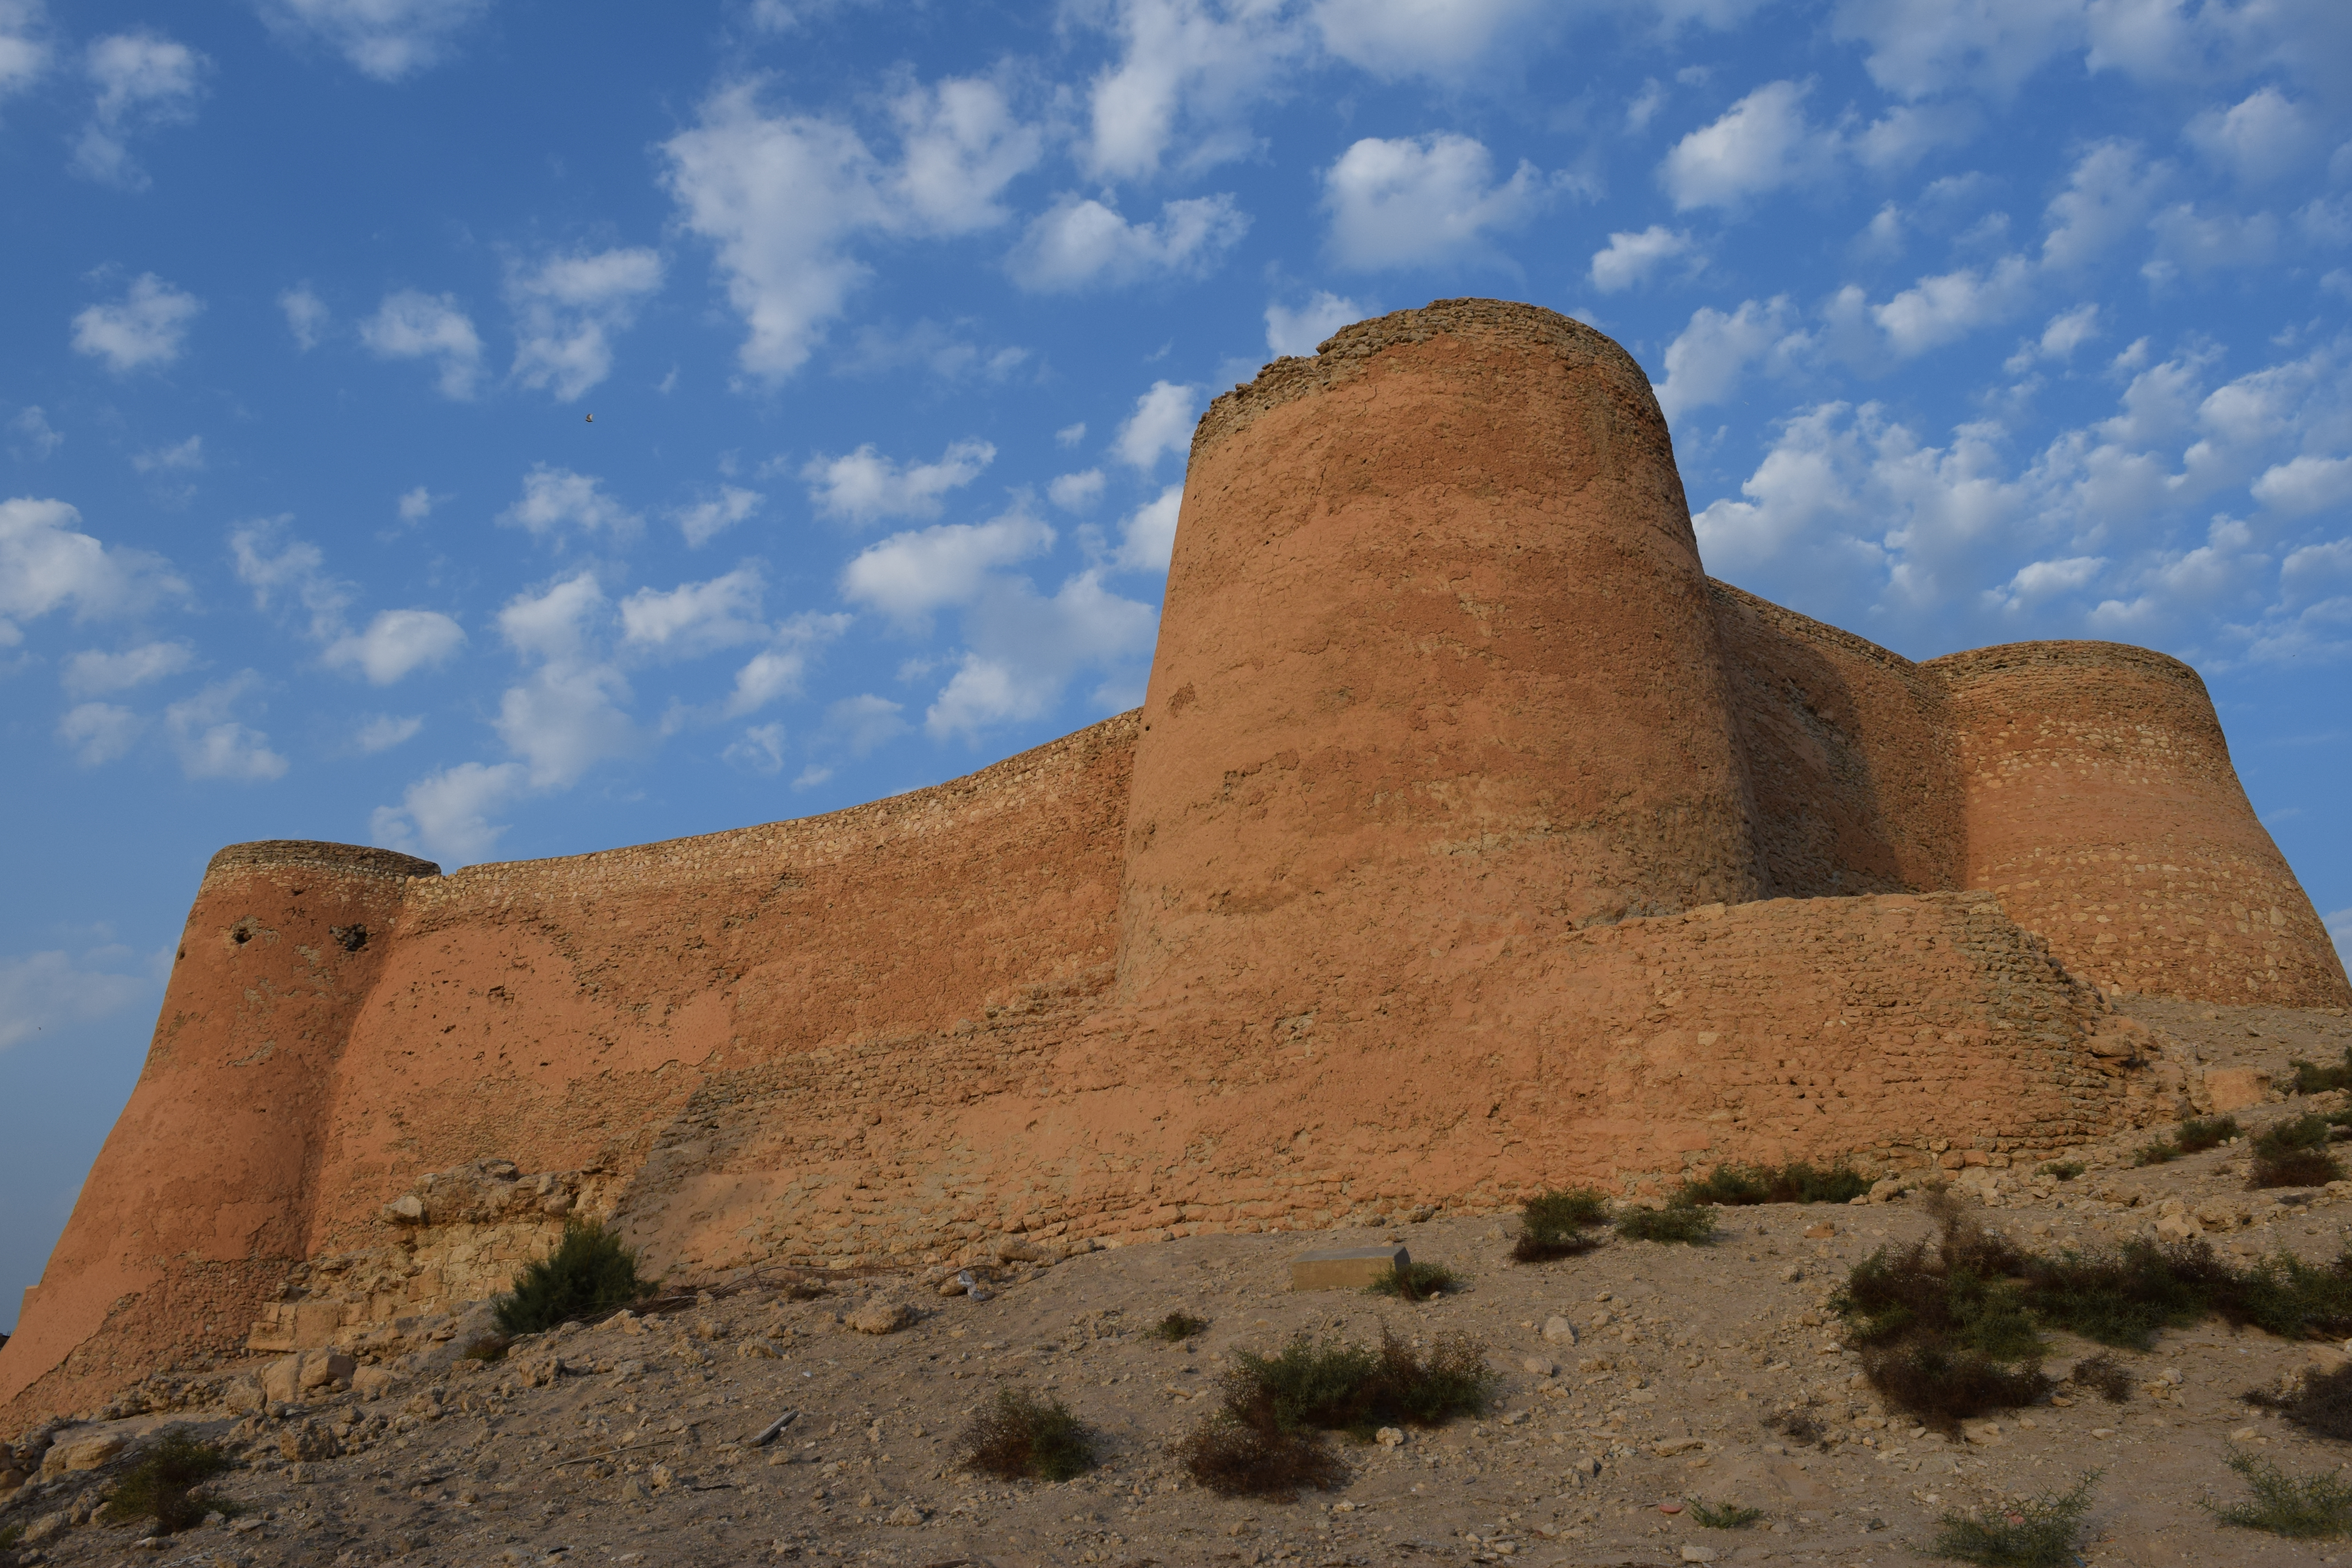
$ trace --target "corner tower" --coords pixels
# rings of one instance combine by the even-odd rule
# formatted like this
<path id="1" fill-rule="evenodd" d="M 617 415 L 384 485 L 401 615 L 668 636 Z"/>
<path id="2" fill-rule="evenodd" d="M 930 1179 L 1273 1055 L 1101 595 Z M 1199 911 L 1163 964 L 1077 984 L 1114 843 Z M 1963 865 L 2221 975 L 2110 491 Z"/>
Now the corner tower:
<path id="1" fill-rule="evenodd" d="M 1754 836 L 1712 609 L 1666 428 L 1644 374 L 1622 348 L 1577 321 L 1533 306 L 1463 299 L 1361 322 L 1215 401 L 1197 428 L 1137 753 L 1123 891 L 1122 994 L 1136 1001 L 1257 997 L 1307 1008 L 1322 984 L 1343 976 L 1375 989 L 1441 950 L 1759 896 Z"/>

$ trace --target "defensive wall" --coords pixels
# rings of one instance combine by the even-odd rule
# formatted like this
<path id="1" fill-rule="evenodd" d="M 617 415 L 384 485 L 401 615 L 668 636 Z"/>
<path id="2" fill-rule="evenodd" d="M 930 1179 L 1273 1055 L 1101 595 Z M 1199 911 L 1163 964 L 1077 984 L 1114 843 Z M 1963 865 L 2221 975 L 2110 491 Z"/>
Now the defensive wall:
<path id="1" fill-rule="evenodd" d="M 1918 664 L 1705 577 L 1663 421 L 1639 367 L 1600 333 L 1534 307 L 1458 300 L 1359 324 L 1213 404 L 1196 436 L 1145 705 L 951 784 L 827 816 L 604 853 L 457 870 L 352 846 L 260 843 L 222 850 L 198 888 L 146 1068 L 0 1361 L 0 1426 L 90 1405 L 160 1366 L 246 1345 L 394 1343 L 400 1321 L 491 1289 L 572 1211 L 611 1216 L 673 1279 L 765 1261 L 881 1263 L 942 1259 L 1011 1233 L 1050 1247 L 1504 1205 L 1527 1188 L 1574 1180 L 1640 1194 L 1719 1161 L 1853 1156 L 1876 1170 L 2026 1157 L 2179 1110 L 2179 1089 L 2113 992 L 2309 1006 L 2352 1002 L 2322 924 L 2244 800 L 2202 683 L 2177 660 L 2110 644 L 2021 644 Z"/>

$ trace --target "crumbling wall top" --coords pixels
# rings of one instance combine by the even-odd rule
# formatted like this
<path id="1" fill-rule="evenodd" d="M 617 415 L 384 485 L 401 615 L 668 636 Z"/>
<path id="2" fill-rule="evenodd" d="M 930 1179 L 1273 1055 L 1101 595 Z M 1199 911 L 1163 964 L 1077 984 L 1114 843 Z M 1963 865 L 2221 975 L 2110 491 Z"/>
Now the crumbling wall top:
<path id="1" fill-rule="evenodd" d="M 232 845 L 219 850 L 207 864 L 205 878 L 237 869 L 261 869 L 278 867 L 308 867 L 339 873 L 404 879 L 440 877 L 442 871 L 436 863 L 392 850 L 344 844 L 296 840 L 268 840 Z"/>

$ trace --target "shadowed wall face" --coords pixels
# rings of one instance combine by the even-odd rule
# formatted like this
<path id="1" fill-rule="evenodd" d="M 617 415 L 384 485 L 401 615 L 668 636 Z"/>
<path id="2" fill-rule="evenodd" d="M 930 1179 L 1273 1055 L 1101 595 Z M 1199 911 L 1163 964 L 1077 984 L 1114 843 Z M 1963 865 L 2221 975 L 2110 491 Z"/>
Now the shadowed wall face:
<path id="1" fill-rule="evenodd" d="M 1608 340 L 1550 312 L 1484 301 L 1452 301 L 1347 329 L 1314 361 L 1283 361 L 1209 411 L 1196 437 L 1139 747 L 1123 905 L 1122 994 L 1137 1000 L 1242 991 L 1304 1006 L 1341 976 L 1376 986 L 1427 952 L 1755 896 L 1754 849 L 1709 602 L 1664 426 L 1638 367 Z"/>
<path id="2" fill-rule="evenodd" d="M 2110 643 L 2029 643 L 1951 656 L 1921 666 L 1947 685 L 1964 770 L 1969 828 L 1968 886 L 1993 890 L 2017 922 L 2042 933 L 2069 969 L 2110 989 L 2220 1002 L 2322 1007 L 2352 1004 L 2352 993 L 2318 915 L 2255 815 L 2236 776 L 2209 696 L 2194 669 L 2164 655 Z"/>
<path id="3" fill-rule="evenodd" d="M 260 1302 L 276 1290 L 288 1265 L 303 1257 L 336 1071 L 356 1014 L 388 948 L 408 879 L 438 874 L 433 864 L 376 849 L 268 841 L 225 849 L 209 865 L 184 928 L 152 1044 L 137 1087 L 102 1150 L 38 1288 L 27 1292 L 21 1333 L 0 1373 L 0 1404 L 16 1395 L 33 1373 L 58 1366 L 68 1384 L 107 1389 L 185 1352 L 241 1343 Z M 135 1331 L 109 1339 L 102 1358 L 72 1359 L 68 1352 L 111 1313 L 127 1316 Z M 44 1342 L 52 1331 L 73 1336 L 59 1345 Z"/>

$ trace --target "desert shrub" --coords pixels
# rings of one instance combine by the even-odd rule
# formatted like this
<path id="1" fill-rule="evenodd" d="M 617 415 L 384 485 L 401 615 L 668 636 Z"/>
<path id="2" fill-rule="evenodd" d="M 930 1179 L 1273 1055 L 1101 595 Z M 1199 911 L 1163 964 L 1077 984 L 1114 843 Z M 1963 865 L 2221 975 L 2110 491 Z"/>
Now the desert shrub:
<path id="1" fill-rule="evenodd" d="M 2051 1175 L 2060 1182 L 2071 1181 L 2082 1175 L 2087 1167 L 2080 1161 L 2049 1163 L 2039 1168 L 2041 1172 Z"/>
<path id="2" fill-rule="evenodd" d="M 2332 1131 L 2326 1117 L 2312 1114 L 2278 1124 L 2255 1138 L 2249 1185 L 2255 1188 L 2322 1185 L 2343 1177 L 2342 1166 L 2326 1151 Z"/>
<path id="3" fill-rule="evenodd" d="M 530 1263 L 516 1277 L 512 1292 L 495 1298 L 494 1316 L 499 1329 L 510 1336 L 544 1331 L 565 1321 L 597 1316 L 631 1304 L 648 1293 L 652 1287 L 638 1278 L 636 1254 L 600 1223 L 568 1220 L 562 1240 L 547 1258 Z"/>
<path id="4" fill-rule="evenodd" d="M 1989 1234 L 1948 1194 L 1928 1197 L 1928 1211 L 1940 1222 L 1937 1237 L 1898 1248 L 1881 1247 L 1852 1268 L 1846 1284 L 1830 1304 L 1850 1324 L 1850 1337 L 1867 1349 L 1890 1352 L 1912 1344 L 1934 1344 L 1948 1352 L 1971 1352 L 1980 1358 L 2012 1360 L 2039 1354 L 2042 1349 L 2021 1289 L 2014 1278 L 2025 1265 L 2026 1256 L 2003 1239 Z M 1901 1363 L 1900 1356 L 1881 1356 L 1890 1369 Z"/>
<path id="5" fill-rule="evenodd" d="M 2225 1290 L 2231 1273 L 2201 1241 L 2166 1244 L 2133 1238 L 2113 1252 L 2064 1252 L 2056 1257 L 2027 1259 L 2021 1269 L 2029 1280 L 2033 1315 L 2042 1322 L 2112 1346 L 2146 1351 L 2161 1330 L 2193 1323 L 2213 1309 L 2217 1293 Z"/>
<path id="6" fill-rule="evenodd" d="M 1701 1500 L 1692 1499 L 1689 1503 L 1692 1519 L 1704 1527 L 1718 1529 L 1741 1529 L 1752 1524 L 1763 1516 L 1760 1509 L 1732 1504 L 1711 1505 Z"/>
<path id="7" fill-rule="evenodd" d="M 1393 1297 L 1408 1302 L 1419 1301 L 1464 1288 L 1467 1280 L 1444 1265 L 1411 1261 L 1402 1272 L 1392 1269 L 1365 1289 L 1370 1293 Z"/>
<path id="8" fill-rule="evenodd" d="M 2036 1362 L 2013 1367 L 1972 1348 L 1957 1348 L 1945 1342 L 1923 1338 L 1895 1346 L 1866 1349 L 1862 1357 L 1864 1374 L 1882 1397 L 1947 1436 L 1957 1433 L 1962 1421 L 1998 1411 L 2039 1403 L 2054 1385 Z"/>
<path id="9" fill-rule="evenodd" d="M 1220 1381 L 1221 1408 L 1172 1446 L 1171 1451 L 1199 1483 L 1220 1491 L 1292 1499 L 1301 1486 L 1328 1487 L 1344 1477 L 1345 1469 L 1317 1434 L 1332 1429 L 1369 1438 L 1382 1423 L 1440 1424 L 1455 1415 L 1483 1414 L 1498 1382 L 1476 1340 L 1458 1334 L 1441 1336 L 1424 1354 L 1385 1330 L 1377 1348 L 1298 1335 L 1271 1357 L 1242 1352 Z"/>
<path id="10" fill-rule="evenodd" d="M 2132 1380 L 2128 1372 L 2110 1352 L 2101 1352 L 2077 1362 L 2069 1379 L 2077 1386 L 2095 1393 L 2109 1404 L 2127 1403 L 2132 1394 Z"/>
<path id="11" fill-rule="evenodd" d="M 489 1334 L 477 1337 L 469 1342 L 460 1353 L 462 1359 L 488 1363 L 494 1363 L 504 1359 L 511 1344 L 510 1337 L 503 1334 Z"/>
<path id="12" fill-rule="evenodd" d="M 2193 1118 L 2182 1122 L 2176 1132 L 2176 1142 L 2182 1153 L 2193 1153 L 2215 1148 L 2242 1134 L 2242 1129 L 2233 1117 L 2222 1116 L 2216 1118 Z"/>
<path id="13" fill-rule="evenodd" d="M 22 1525 L 12 1524 L 0 1527 L 0 1552 L 13 1549 L 22 1538 L 26 1528 Z"/>
<path id="14" fill-rule="evenodd" d="M 2247 1403 L 2275 1411 L 2291 1423 L 2314 1435 L 2343 1440 L 2352 1440 L 2352 1363 L 2335 1370 L 2308 1375 L 2298 1389 L 2284 1397 L 2255 1390 L 2243 1396 Z"/>
<path id="15" fill-rule="evenodd" d="M 2248 1483 L 2253 1494 L 2250 1500 L 2222 1507 L 2204 1504 L 2219 1522 L 2298 1539 L 2317 1539 L 2352 1533 L 2352 1486 L 2330 1471 L 2295 1478 L 2271 1463 L 2245 1454 L 2231 1457 L 2228 1467 Z"/>
<path id="16" fill-rule="evenodd" d="M 1208 1321 L 1177 1310 L 1167 1314 L 1149 1331 L 1150 1336 L 1170 1343 L 1178 1343 L 1201 1332 L 1209 1326 Z"/>
<path id="17" fill-rule="evenodd" d="M 2251 1325 L 2285 1339 L 2352 1336 L 2352 1251 L 2340 1255 L 2331 1265 L 2314 1265 L 2283 1252 L 2240 1271 L 2226 1271 L 2227 1287 L 2218 1292 L 2213 1310 L 2233 1326 Z"/>
<path id="18" fill-rule="evenodd" d="M 1716 1218 L 1706 1207 L 1675 1205 L 1663 1209 L 1632 1208 L 1619 1217 L 1615 1225 L 1619 1234 L 1628 1239 L 1697 1245 L 1712 1241 L 1716 1228 Z"/>
<path id="19" fill-rule="evenodd" d="M 2076 1548 L 2090 1504 L 2092 1489 L 2101 1472 L 2085 1474 L 2072 1490 L 1994 1506 L 1973 1518 L 1948 1512 L 1939 1518 L 1937 1534 L 1927 1549 L 1931 1554 L 2001 1568 L 2070 1568 L 2077 1560 Z"/>
<path id="20" fill-rule="evenodd" d="M 1093 1444 L 1082 1423 L 1058 1400 L 1039 1402 L 1022 1391 L 1000 1387 L 993 1405 L 981 1410 L 960 1436 L 956 1450 L 962 1468 L 1002 1479 L 1067 1480 L 1095 1467 Z"/>
<path id="21" fill-rule="evenodd" d="M 1802 1161 L 1777 1167 L 1721 1165 L 1702 1181 L 1684 1183 L 1675 1201 L 1680 1205 L 1706 1204 L 1729 1206 L 1771 1204 L 1842 1204 L 1867 1194 L 1872 1184 L 1870 1179 L 1843 1163 L 1821 1169 Z"/>
<path id="22" fill-rule="evenodd" d="M 1790 1409 L 1763 1418 L 1760 1424 L 1766 1430 L 1779 1434 L 1801 1447 L 1828 1447 L 1826 1429 L 1801 1410 Z"/>
<path id="23" fill-rule="evenodd" d="M 1528 1199 L 1521 1209 L 1521 1232 L 1513 1248 L 1513 1257 L 1520 1262 L 1533 1262 L 1575 1255 L 1591 1249 L 1600 1244 L 1591 1231 L 1608 1223 L 1608 1200 L 1597 1190 L 1582 1188 L 1548 1191 Z"/>
<path id="24" fill-rule="evenodd" d="M 2179 1157 L 2184 1151 L 2168 1141 L 2159 1139 L 2143 1145 L 2134 1152 L 2133 1164 L 2142 1167 L 2168 1163 Z"/>
<path id="25" fill-rule="evenodd" d="M 222 1449 L 198 1439 L 184 1428 L 171 1426 L 148 1441 L 139 1450 L 106 1504 L 105 1516 L 110 1523 L 125 1523 L 142 1519 L 152 1520 L 158 1534 L 173 1534 L 195 1527 L 212 1511 L 236 1512 L 236 1506 L 202 1489 L 204 1483 L 234 1467 L 235 1461 Z"/>
<path id="26" fill-rule="evenodd" d="M 822 1279 L 797 1277 L 783 1286 L 781 1293 L 784 1300 L 796 1302 L 817 1300 L 830 1293 L 829 1287 Z"/>
<path id="27" fill-rule="evenodd" d="M 2289 1091 L 2298 1096 L 2352 1089 L 2352 1046 L 2347 1046 L 2343 1061 L 2337 1065 L 2320 1067 L 2296 1058 L 2290 1063 L 2295 1074 Z"/>

